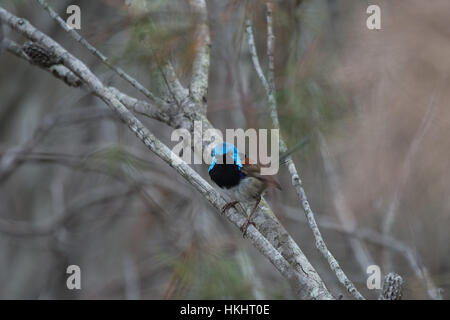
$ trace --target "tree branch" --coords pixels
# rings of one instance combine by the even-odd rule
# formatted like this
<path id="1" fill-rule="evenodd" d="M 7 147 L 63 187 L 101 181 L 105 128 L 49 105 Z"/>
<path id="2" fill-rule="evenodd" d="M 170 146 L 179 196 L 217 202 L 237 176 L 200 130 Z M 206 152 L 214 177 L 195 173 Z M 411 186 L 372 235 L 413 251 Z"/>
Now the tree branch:
<path id="1" fill-rule="evenodd" d="M 61 58 L 65 66 L 77 75 L 95 95 L 102 99 L 144 144 L 148 148 L 173 168 L 201 193 L 218 211 L 226 204 L 225 199 L 190 167 L 161 142 L 132 114 L 109 88 L 105 87 L 97 77 L 80 61 L 64 49 L 57 43 L 36 29 L 25 19 L 19 18 L 0 8 L 0 19 L 6 23 L 15 30 L 34 41 L 39 43 Z M 250 226 L 247 232 L 247 236 L 253 244 L 277 269 L 282 275 L 288 279 L 293 286 L 297 295 L 302 298 L 313 299 L 333 299 L 317 273 L 297 246 L 286 232 L 280 232 L 282 227 L 277 227 L 278 221 L 274 217 L 269 220 L 267 216 L 271 210 L 263 203 L 259 219 L 259 226 L 270 230 L 262 228 L 261 232 L 265 233 L 265 238 L 255 227 Z M 245 221 L 243 214 L 231 208 L 224 214 L 235 226 L 240 227 Z M 208 127 L 209 120 L 201 116 L 195 116 L 195 111 L 187 108 L 187 116 L 189 120 L 200 119 Z M 195 107 L 192 101 L 189 106 Z"/>
<path id="2" fill-rule="evenodd" d="M 46 136 L 51 129 L 58 125 L 73 124 L 86 121 L 97 120 L 111 115 L 111 112 L 105 112 L 105 110 L 90 110 L 90 113 L 82 113 L 74 111 L 70 112 L 67 114 L 60 114 L 48 115 L 35 130 L 29 140 L 28 140 L 22 145 L 12 149 L 5 153 L 1 159 L 0 164 L 0 183 L 6 180 L 20 165 L 23 161 L 23 156 L 31 152 L 36 145 Z"/>
<path id="3" fill-rule="evenodd" d="M 176 103 L 177 106 L 181 106 L 183 100 L 187 98 L 189 93 L 187 89 L 183 87 L 178 78 L 172 64 L 168 57 L 166 62 L 164 62 L 160 68 L 164 83 L 167 88 L 168 94 L 168 98 Z"/>
<path id="4" fill-rule="evenodd" d="M 287 165 L 292 178 L 292 183 L 301 202 L 303 210 L 307 218 L 309 226 L 313 232 L 315 238 L 316 246 L 320 253 L 326 258 L 331 269 L 336 275 L 338 279 L 352 296 L 357 299 L 364 299 L 349 278 L 345 274 L 337 261 L 328 249 L 315 220 L 313 211 L 310 206 L 305 192 L 303 188 L 302 183 L 291 156 L 288 156 L 286 160 Z M 262 84 L 266 91 L 270 113 L 273 125 L 276 129 L 280 128 L 279 124 L 275 94 L 274 90 L 270 88 L 275 88 L 273 70 L 274 66 L 273 57 L 274 39 L 272 23 L 272 3 L 266 2 L 268 30 L 268 52 L 271 71 L 269 79 L 271 83 L 267 81 L 262 70 L 256 50 L 252 28 L 251 20 L 247 18 L 246 29 L 248 38 L 248 42 L 252 59 L 255 69 Z M 280 153 L 287 152 L 287 147 L 280 133 Z"/>
<path id="5" fill-rule="evenodd" d="M 197 50 L 195 60 L 194 58 L 190 89 L 192 96 L 197 103 L 202 106 L 201 112 L 206 113 L 206 104 L 208 85 L 208 78 L 210 59 L 210 37 L 208 23 L 206 3 L 205 0 L 189 0 L 190 4 L 193 10 L 198 16 L 200 20 L 196 36 L 196 46 Z"/>
<path id="6" fill-rule="evenodd" d="M 317 137 L 319 142 L 321 155 L 325 171 L 330 188 L 333 194 L 333 201 L 337 216 L 341 224 L 351 230 L 357 230 L 358 226 L 353 211 L 346 204 L 345 197 L 342 193 L 339 183 L 339 178 L 334 161 L 329 153 L 328 145 L 321 131 L 317 128 Z M 350 239 L 350 245 L 354 253 L 356 261 L 359 263 L 362 272 L 365 274 L 368 266 L 374 264 L 374 260 L 367 248 L 359 239 L 354 239 Z M 318 116 L 318 112 L 314 113 Z"/>
<path id="7" fill-rule="evenodd" d="M 110 63 L 108 58 L 93 46 L 85 39 L 74 29 L 69 27 L 65 21 L 51 8 L 45 0 L 36 0 L 49 14 L 51 18 L 55 20 L 70 36 L 78 42 L 82 44 L 85 48 L 98 58 L 108 67 L 116 73 L 123 79 L 129 83 L 148 98 L 157 104 L 161 104 L 162 102 L 159 98 L 155 97 L 152 93 L 135 79 L 129 75 L 124 71 L 120 68 L 115 66 Z"/>
<path id="8" fill-rule="evenodd" d="M 148 102 L 131 97 L 125 94 L 116 88 L 112 87 L 108 87 L 128 109 L 134 112 L 170 125 L 175 126 L 172 122 L 176 112 L 173 105 L 163 102 L 158 106 Z M 37 66 L 53 75 L 57 78 L 63 81 L 68 85 L 74 87 L 80 87 L 83 83 L 75 74 L 63 65 L 55 65 L 48 67 L 43 66 L 35 63 L 23 52 L 22 47 L 13 41 L 5 38 L 4 45 L 8 52 L 18 57 L 27 61 L 31 64 Z"/>
<path id="9" fill-rule="evenodd" d="M 413 161 L 416 155 L 420 150 L 420 145 L 433 122 L 433 120 L 436 115 L 438 108 L 437 100 L 438 100 L 443 89 L 442 86 L 436 85 L 432 93 L 432 95 L 426 111 L 419 126 L 416 131 L 401 166 L 391 201 L 388 207 L 382 223 L 382 230 L 383 234 L 388 235 L 392 233 L 392 229 L 396 219 L 403 191 L 409 178 L 412 167 Z M 438 300 L 442 299 L 439 288 L 436 287 L 431 277 L 429 277 L 427 269 L 419 265 L 416 274 L 419 278 L 423 280 L 427 288 L 428 295 L 433 299 Z M 391 269 L 393 268 L 392 263 L 392 257 L 388 251 L 384 256 L 385 267 Z M 447 76 L 440 82 L 444 85 Z"/>
<path id="10" fill-rule="evenodd" d="M 23 237 L 49 236 L 58 230 L 72 219 L 76 214 L 96 205 L 102 204 L 119 199 L 120 198 L 134 194 L 137 190 L 137 185 L 128 187 L 126 190 L 113 190 L 113 192 L 109 192 L 100 196 L 96 194 L 92 195 L 90 191 L 87 195 L 88 199 L 71 205 L 64 209 L 63 212 L 59 212 L 52 218 L 46 222 L 37 224 L 32 224 L 15 221 L 0 220 L 0 232 L 10 236 Z"/>
<path id="11" fill-rule="evenodd" d="M 52 74 L 57 78 L 63 81 L 68 85 L 72 87 L 78 87 L 82 86 L 81 80 L 77 77 L 68 69 L 62 65 L 55 65 L 48 67 L 43 66 L 35 63 L 27 56 L 19 45 L 13 41 L 8 39 L 4 39 L 3 45 L 6 50 L 7 51 L 12 54 L 29 62 L 30 64 L 35 65 L 48 72 Z"/>

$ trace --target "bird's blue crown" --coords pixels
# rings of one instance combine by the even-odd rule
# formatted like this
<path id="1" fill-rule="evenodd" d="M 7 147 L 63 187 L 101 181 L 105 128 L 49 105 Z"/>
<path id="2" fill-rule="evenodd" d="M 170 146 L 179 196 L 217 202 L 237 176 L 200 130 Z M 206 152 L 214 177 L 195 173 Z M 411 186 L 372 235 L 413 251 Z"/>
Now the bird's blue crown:
<path id="1" fill-rule="evenodd" d="M 213 168 L 217 162 L 216 155 L 222 155 L 230 153 L 234 154 L 233 155 L 233 159 L 236 165 L 238 166 L 239 170 L 242 168 L 242 164 L 237 147 L 236 146 L 232 144 L 227 142 L 222 143 L 215 146 L 212 152 L 212 162 L 208 170 L 208 172 L 213 169 Z"/>

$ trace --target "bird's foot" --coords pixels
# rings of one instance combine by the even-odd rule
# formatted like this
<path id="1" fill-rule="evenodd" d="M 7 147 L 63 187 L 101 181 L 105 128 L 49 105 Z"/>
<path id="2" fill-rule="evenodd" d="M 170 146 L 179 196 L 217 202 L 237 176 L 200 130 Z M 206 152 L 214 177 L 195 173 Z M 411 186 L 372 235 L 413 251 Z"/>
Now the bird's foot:
<path id="1" fill-rule="evenodd" d="M 239 201 L 235 201 L 237 200 L 233 201 L 232 201 L 224 205 L 222 209 L 222 213 L 224 213 L 224 212 L 232 207 L 234 207 L 236 209 L 235 205 L 236 206 L 237 203 L 238 205 Z"/>
<path id="2" fill-rule="evenodd" d="M 250 225 L 252 225 L 256 227 L 255 223 L 252 220 L 251 222 L 251 217 L 249 216 L 244 223 L 241 228 L 240 228 L 243 233 L 243 237 L 245 238 L 246 233 L 249 226 Z"/>
<path id="3" fill-rule="evenodd" d="M 259 197 L 256 202 L 251 212 L 251 213 L 246 220 L 242 226 L 241 229 L 243 233 L 243 237 L 245 237 L 248 227 L 251 224 L 255 226 L 256 228 L 256 226 L 251 220 L 261 200 L 261 197 Z"/>
<path id="4" fill-rule="evenodd" d="M 251 220 L 252 217 L 257 205 L 260 202 L 258 201 L 255 206 L 251 214 L 247 218 L 243 225 L 240 228 L 243 233 L 243 237 L 245 237 L 248 227 L 251 224 L 255 226 L 256 228 L 256 225 Z M 222 213 L 224 213 L 224 212 L 232 207 L 236 208 L 237 210 L 236 205 L 241 202 L 237 201 L 237 200 L 234 201 L 232 201 L 224 205 L 222 209 Z"/>

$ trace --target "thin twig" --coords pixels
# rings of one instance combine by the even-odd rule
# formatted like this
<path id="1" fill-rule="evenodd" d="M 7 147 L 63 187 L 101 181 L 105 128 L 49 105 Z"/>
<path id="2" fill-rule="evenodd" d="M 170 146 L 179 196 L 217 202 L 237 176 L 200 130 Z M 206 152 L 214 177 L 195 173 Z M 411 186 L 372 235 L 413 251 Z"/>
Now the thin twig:
<path id="1" fill-rule="evenodd" d="M 139 100 L 130 96 L 129 96 L 124 93 L 113 87 L 108 87 L 124 105 L 130 110 L 134 112 L 145 116 L 162 122 L 170 125 L 171 121 L 171 117 L 173 109 L 171 105 L 164 103 L 160 106 L 156 106 L 152 104 L 145 101 Z"/>
<path id="2" fill-rule="evenodd" d="M 174 68 L 168 57 L 168 60 L 163 63 L 159 68 L 165 85 L 168 91 L 169 99 L 174 101 L 178 107 L 181 107 L 181 103 L 189 94 L 188 90 L 183 87 L 180 82 L 177 76 Z"/>
<path id="3" fill-rule="evenodd" d="M 206 102 L 207 96 L 206 98 L 208 87 L 208 78 L 210 59 L 210 37 L 207 16 L 206 0 L 189 0 L 190 4 L 194 12 L 199 16 L 199 23 L 196 38 L 196 46 L 197 50 L 193 65 L 192 76 L 190 88 L 191 93 L 195 101 L 199 103 L 202 102 Z M 206 113 L 206 103 L 200 103 L 204 108 L 200 111 Z"/>
<path id="4" fill-rule="evenodd" d="M 31 137 L 21 146 L 13 148 L 4 154 L 0 162 L 0 183 L 6 180 L 20 165 L 23 161 L 23 156 L 32 151 L 36 146 L 50 131 L 53 127 L 60 125 L 74 124 L 87 121 L 97 120 L 111 115 L 111 112 L 103 110 L 90 110 L 89 113 L 82 112 L 82 113 L 73 111 L 65 114 L 54 114 L 46 116 L 42 122 L 34 131 Z"/>
<path id="5" fill-rule="evenodd" d="M 108 88 L 82 63 L 53 40 L 35 28 L 26 20 L 15 16 L 0 7 L 0 19 L 6 23 L 12 28 L 32 40 L 41 44 L 63 59 L 63 63 L 83 81 L 95 95 L 102 99 L 143 143 L 151 151 L 173 168 L 207 199 L 219 212 L 227 201 L 193 169 L 183 161 L 149 131 L 120 101 L 112 91 Z M 285 242 L 290 247 L 276 249 L 268 239 L 272 240 L 275 235 L 271 234 L 269 238 L 264 237 L 255 227 L 250 226 L 247 232 L 247 237 L 253 244 L 277 269 L 290 283 L 299 297 L 311 299 L 333 299 L 317 273 L 299 249 L 294 247 L 290 242 Z M 224 213 L 228 220 L 232 222 L 238 228 L 243 224 L 246 218 L 239 212 L 232 208 Z M 294 265 L 284 257 L 295 260 L 298 264 Z M 285 252 L 288 248 L 294 256 Z"/>
<path id="6" fill-rule="evenodd" d="M 59 230 L 63 226 L 76 216 L 84 212 L 90 207 L 107 203 L 136 193 L 137 190 L 136 185 L 128 188 L 124 191 L 122 187 L 120 191 L 115 190 L 101 195 L 93 195 L 91 190 L 87 195 L 87 200 L 85 199 L 78 203 L 73 204 L 65 208 L 62 212 L 58 212 L 54 217 L 43 223 L 35 224 L 13 221 L 0 220 L 0 232 L 7 235 L 25 237 L 48 236 Z"/>
<path id="7" fill-rule="evenodd" d="M 420 146 L 434 119 L 438 110 L 438 106 L 437 102 L 443 89 L 442 86 L 436 85 L 434 89 L 425 113 L 420 124 L 413 137 L 401 167 L 399 171 L 399 175 L 394 190 L 392 199 L 388 207 L 383 221 L 382 228 L 383 234 L 388 235 L 392 233 L 392 229 L 398 214 L 398 208 L 400 204 L 403 190 L 404 190 L 412 169 L 413 161 L 417 154 L 420 150 Z M 433 281 L 429 276 L 426 268 L 422 266 L 418 266 L 418 272 L 415 273 L 419 278 L 423 280 L 427 288 L 428 295 L 433 299 L 438 300 L 442 299 L 439 288 L 436 287 Z M 386 268 L 392 269 L 392 261 L 389 251 L 384 256 Z M 441 83 L 444 84 L 448 76 L 445 76 Z"/>
<path id="8" fill-rule="evenodd" d="M 357 230 L 358 228 L 354 213 L 347 205 L 345 198 L 339 185 L 339 176 L 337 172 L 336 167 L 328 149 L 328 145 L 321 131 L 317 128 L 317 135 L 320 147 L 320 151 L 323 162 L 323 164 L 330 188 L 333 194 L 333 201 L 337 216 L 341 224 L 346 226 L 349 230 Z M 359 239 L 351 238 L 349 242 L 355 256 L 356 260 L 359 264 L 363 273 L 366 273 L 367 267 L 370 265 L 374 264 L 374 260 L 367 248 Z"/>
<path id="9" fill-rule="evenodd" d="M 157 106 L 151 103 L 131 97 L 113 87 L 109 87 L 110 90 L 115 93 L 118 99 L 130 110 L 134 112 L 170 125 L 172 120 L 173 120 L 174 110 L 173 106 L 164 102 Z M 82 85 L 82 81 L 71 71 L 62 65 L 51 66 L 47 68 L 37 64 L 33 63 L 31 59 L 26 55 L 18 44 L 11 40 L 5 38 L 4 42 L 7 51 L 16 56 L 29 62 L 30 64 L 35 65 L 48 72 L 49 72 L 57 78 L 63 81 L 68 85 L 74 87 L 79 87 Z"/>
<path id="10" fill-rule="evenodd" d="M 95 165 L 95 161 L 90 161 L 90 155 L 86 156 L 74 156 L 76 155 L 39 152 L 29 152 L 29 153 L 17 155 L 18 161 L 25 162 L 32 162 L 47 163 L 64 166 L 76 170 L 80 170 L 84 172 L 90 172 L 107 176 L 117 181 L 130 187 L 133 185 L 140 191 L 139 195 L 142 201 L 149 210 L 155 214 L 157 218 L 161 218 L 169 216 L 164 207 L 160 206 L 157 202 L 145 189 L 146 186 L 152 186 L 154 183 L 145 179 L 133 179 L 121 171 L 112 171 L 99 165 Z M 163 187 L 174 191 L 178 191 L 178 184 L 164 183 Z M 0 152 L 0 157 L 4 156 L 8 151 L 4 152 Z M 144 159 L 137 159 L 136 160 L 144 161 Z"/>
<path id="11" fill-rule="evenodd" d="M 264 200 L 258 210 L 257 215 L 260 217 L 254 221 L 257 228 L 292 266 L 298 273 L 303 274 L 310 279 L 307 281 L 313 281 L 322 285 L 323 284 L 315 271 L 299 247 L 285 229 L 279 222 L 266 202 Z M 167 110 L 170 119 L 168 124 L 175 128 L 188 128 L 194 135 L 195 143 L 201 143 L 205 149 L 209 142 L 205 140 L 201 139 L 201 135 L 195 135 L 194 130 L 193 121 L 199 121 L 203 130 L 215 129 L 204 115 L 196 112 L 197 108 L 195 103 L 189 100 L 188 96 L 180 106 L 170 104 L 166 107 L 161 106 L 162 110 Z M 147 102 L 135 99 L 126 95 L 114 88 L 108 87 L 124 105 L 130 110 L 151 117 L 157 115 L 156 119 L 164 122 L 164 115 L 158 116 L 158 112 L 155 107 Z M 87 86 L 88 91 L 92 92 Z M 175 79 L 177 79 L 176 75 L 174 74 Z"/>
<path id="12" fill-rule="evenodd" d="M 275 70 L 274 61 L 275 38 L 273 30 L 273 5 L 269 0 L 266 4 L 266 12 L 267 34 L 267 46 L 268 68 L 268 73 L 267 77 L 268 79 L 268 83 L 271 94 L 274 94 L 275 88 L 275 83 L 274 74 Z"/>
<path id="13" fill-rule="evenodd" d="M 252 29 L 252 23 L 250 19 L 246 19 L 246 32 L 247 32 L 249 48 L 253 64 L 256 72 L 263 86 L 266 91 L 268 97 L 271 93 L 268 82 L 267 81 L 259 61 L 258 55 L 256 50 L 256 46 Z"/>
<path id="14" fill-rule="evenodd" d="M 4 39 L 3 43 L 3 47 L 10 53 L 29 62 L 29 63 L 37 66 L 53 75 L 57 78 L 63 81 L 68 85 L 74 87 L 78 87 L 82 86 L 81 80 L 77 77 L 68 69 L 62 65 L 57 65 L 46 67 L 36 64 L 23 52 L 22 47 L 13 41 L 9 39 Z"/>
<path id="15" fill-rule="evenodd" d="M 386 236 L 380 233 L 370 229 L 361 228 L 353 229 L 347 226 L 343 226 L 339 224 L 328 221 L 323 218 L 317 221 L 320 228 L 337 232 L 352 238 L 356 238 L 378 246 L 380 246 L 396 252 L 403 256 L 415 273 L 422 273 L 420 265 L 420 260 L 415 251 L 405 243 L 389 236 Z M 287 218 L 304 223 L 308 223 L 305 217 L 300 216 L 296 213 L 298 209 L 285 206 Z"/>
<path id="16" fill-rule="evenodd" d="M 85 39 L 74 29 L 69 27 L 65 21 L 53 10 L 45 0 L 36 0 L 62 28 L 74 39 L 78 42 L 82 44 L 85 48 L 98 58 L 108 67 L 119 75 L 123 79 L 129 83 L 143 94 L 154 102 L 158 104 L 163 103 L 160 99 L 156 97 L 147 89 L 134 78 L 129 75 L 123 70 L 120 68 L 115 66 L 110 63 L 108 57 L 107 57 L 93 46 Z"/>
<path id="17" fill-rule="evenodd" d="M 0 21 L 0 55 L 2 54 L 5 46 L 4 42 L 5 38 L 3 26 L 3 25 Z"/>
<path id="18" fill-rule="evenodd" d="M 303 210 L 306 215 L 309 225 L 314 235 L 317 248 L 320 252 L 327 260 L 331 269 L 336 275 L 338 279 L 352 296 L 357 299 L 365 299 L 360 293 L 351 281 L 345 274 L 337 261 L 328 249 L 315 220 L 313 211 L 310 206 L 305 192 L 302 186 L 302 183 L 291 156 L 288 156 L 286 160 L 292 179 L 292 183 L 296 190 L 301 202 Z M 271 88 L 275 88 L 273 73 L 270 80 L 273 83 L 269 84 L 262 70 L 256 50 L 251 20 L 247 19 L 246 28 L 252 60 L 256 71 L 266 91 L 271 117 L 273 125 L 276 129 L 280 128 L 279 124 L 275 94 Z M 268 34 L 270 37 L 268 50 L 273 50 L 273 46 L 274 38 L 271 25 L 270 24 Z M 271 15 L 267 19 L 268 24 L 272 22 L 272 4 L 267 1 L 267 11 Z M 280 134 L 280 152 L 287 152 L 286 144 Z M 267 52 L 272 58 L 271 64 L 273 68 L 273 52 Z"/>

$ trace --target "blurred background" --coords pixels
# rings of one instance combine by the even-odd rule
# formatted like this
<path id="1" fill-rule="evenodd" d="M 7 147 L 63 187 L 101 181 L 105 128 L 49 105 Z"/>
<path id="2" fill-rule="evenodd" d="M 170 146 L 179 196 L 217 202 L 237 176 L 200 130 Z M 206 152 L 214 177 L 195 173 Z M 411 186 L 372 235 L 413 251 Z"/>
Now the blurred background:
<path id="1" fill-rule="evenodd" d="M 293 155 L 327 246 L 365 297 L 375 299 L 380 291 L 367 289 L 367 266 L 379 265 L 382 276 L 394 270 L 405 279 L 405 299 L 450 298 L 450 143 L 449 74 L 450 50 L 450 4 L 449 0 L 369 1 L 381 7 L 381 31 L 366 28 L 368 0 L 288 0 L 275 2 L 274 13 L 276 87 L 282 133 L 290 147 L 306 141 Z M 70 88 L 50 74 L 4 51 L 0 56 L 0 299 L 292 299 L 296 297 L 282 275 L 224 218 L 219 215 L 187 182 L 149 151 L 124 125 L 108 112 L 108 106 L 82 89 Z M 139 5 L 131 8 L 128 0 L 52 1 L 48 3 L 65 19 L 69 4 L 81 6 L 81 34 L 114 62 L 158 94 L 158 60 L 169 56 L 184 85 L 188 84 L 195 48 L 193 36 L 197 21 L 186 0 L 137 0 Z M 212 44 L 207 116 L 217 128 L 271 128 L 265 93 L 252 66 L 245 33 L 245 15 L 252 17 L 257 47 L 263 69 L 267 72 L 265 7 L 263 1 L 211 0 L 207 2 Z M 285 167 L 278 172 L 283 191 L 270 193 L 267 197 L 280 221 L 286 227 L 334 295 L 350 298 L 318 252 Z M 32 23 L 86 63 L 103 81 L 139 98 L 145 99 L 70 38 L 34 0 L 0 0 L 0 6 Z M 66 267 L 72 264 L 81 266 L 81 290 L 66 289 Z M 172 127 L 141 117 L 150 130 L 170 146 Z M 26 40 L 4 26 L 5 36 L 21 44 Z M 209 181 L 206 164 L 193 167 Z"/>

